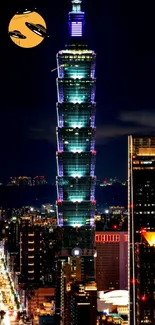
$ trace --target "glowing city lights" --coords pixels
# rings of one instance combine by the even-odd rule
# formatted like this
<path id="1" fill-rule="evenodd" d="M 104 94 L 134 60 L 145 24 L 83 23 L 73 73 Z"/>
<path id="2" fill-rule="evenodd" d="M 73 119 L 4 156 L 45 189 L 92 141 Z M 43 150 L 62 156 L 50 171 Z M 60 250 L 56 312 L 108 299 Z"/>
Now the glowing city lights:
<path id="1" fill-rule="evenodd" d="M 3 259 L 1 255 L 0 262 L 0 309 L 4 311 L 5 312 L 4 317 L 4 324 L 6 325 L 10 325 L 12 321 L 13 322 L 16 321 L 17 315 L 17 313 L 20 308 L 20 302 L 18 297 L 15 291 L 13 282 L 12 281 L 9 273 L 7 269 L 6 268 L 4 259 Z M 18 306 L 17 304 L 15 301 L 19 302 L 18 303 Z"/>
<path id="2" fill-rule="evenodd" d="M 155 232 L 147 232 L 145 229 L 145 232 L 141 232 L 146 241 L 148 242 L 150 246 L 155 246 Z"/>

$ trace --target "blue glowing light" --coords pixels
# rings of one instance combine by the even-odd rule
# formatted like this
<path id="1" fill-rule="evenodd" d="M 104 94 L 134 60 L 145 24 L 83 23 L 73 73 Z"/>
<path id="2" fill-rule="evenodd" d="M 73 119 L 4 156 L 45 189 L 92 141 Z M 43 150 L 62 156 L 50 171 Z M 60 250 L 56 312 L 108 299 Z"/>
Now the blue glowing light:
<path id="1" fill-rule="evenodd" d="M 72 22 L 71 25 L 71 36 L 74 37 L 81 37 L 82 35 L 82 22 Z"/>

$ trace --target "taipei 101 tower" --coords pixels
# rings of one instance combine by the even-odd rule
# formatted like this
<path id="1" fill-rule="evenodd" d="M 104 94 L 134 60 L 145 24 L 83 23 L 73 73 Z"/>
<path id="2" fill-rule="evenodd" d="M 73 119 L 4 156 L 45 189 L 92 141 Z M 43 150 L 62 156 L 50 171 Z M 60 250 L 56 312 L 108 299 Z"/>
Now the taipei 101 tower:
<path id="1" fill-rule="evenodd" d="M 57 214 L 58 226 L 60 230 L 59 237 L 60 242 L 58 258 L 64 263 L 70 263 L 74 264 L 73 270 L 78 269 L 75 276 L 83 282 L 94 281 L 95 277 L 94 268 L 94 218 L 96 201 L 95 200 L 95 185 L 96 181 L 95 172 L 95 160 L 96 156 L 95 145 L 95 114 L 96 110 L 95 95 L 96 80 L 95 75 L 95 71 L 96 55 L 94 51 L 90 50 L 85 41 L 84 32 L 84 20 L 85 14 L 81 8 L 81 0 L 72 0 L 72 10 L 69 14 L 69 41 L 63 50 L 59 51 L 57 55 L 57 68 L 58 72 L 57 85 L 57 95 L 58 99 L 57 106 L 57 128 L 56 132 L 57 138 L 57 151 L 56 155 L 57 163 Z"/>

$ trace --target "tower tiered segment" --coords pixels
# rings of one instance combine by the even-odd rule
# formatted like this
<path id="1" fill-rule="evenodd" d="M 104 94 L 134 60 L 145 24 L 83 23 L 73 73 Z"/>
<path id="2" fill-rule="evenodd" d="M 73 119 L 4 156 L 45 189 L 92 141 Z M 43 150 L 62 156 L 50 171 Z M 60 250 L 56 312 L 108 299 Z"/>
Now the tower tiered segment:
<path id="1" fill-rule="evenodd" d="M 95 71 L 96 55 L 94 51 L 88 49 L 83 40 L 84 14 L 81 10 L 81 0 L 72 0 L 72 10 L 69 14 L 69 19 L 70 41 L 66 48 L 57 54 L 57 65 L 58 69 L 57 88 L 58 97 L 57 110 L 57 144 L 58 148 L 57 155 L 57 206 L 58 226 L 79 227 L 85 226 L 89 227 L 94 225 L 95 201 L 95 185 L 96 179 L 94 174 L 95 170 L 95 158 L 96 154 L 95 147 L 95 114 L 96 110 L 95 95 L 95 85 L 96 87 Z"/>

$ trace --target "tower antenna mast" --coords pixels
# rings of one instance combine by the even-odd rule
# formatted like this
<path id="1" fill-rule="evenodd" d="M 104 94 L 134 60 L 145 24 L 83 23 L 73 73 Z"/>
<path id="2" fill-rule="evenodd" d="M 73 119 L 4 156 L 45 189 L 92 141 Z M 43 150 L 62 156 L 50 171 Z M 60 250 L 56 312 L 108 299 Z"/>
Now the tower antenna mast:
<path id="1" fill-rule="evenodd" d="M 81 6 L 82 0 L 71 0 L 72 4 L 72 10 L 75 11 L 81 11 Z"/>

